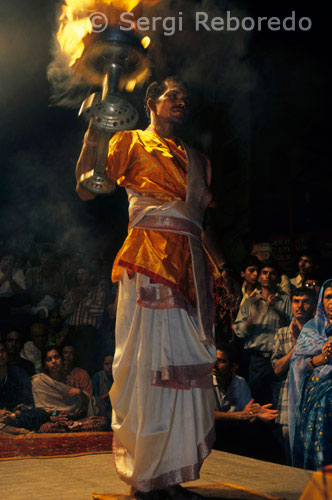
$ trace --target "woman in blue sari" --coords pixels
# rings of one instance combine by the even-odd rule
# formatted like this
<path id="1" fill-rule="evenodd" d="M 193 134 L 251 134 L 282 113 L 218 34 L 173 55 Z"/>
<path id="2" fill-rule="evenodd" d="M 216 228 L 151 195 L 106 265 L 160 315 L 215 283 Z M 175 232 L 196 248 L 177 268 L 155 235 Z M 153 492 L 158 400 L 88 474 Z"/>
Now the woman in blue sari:
<path id="1" fill-rule="evenodd" d="M 308 469 L 316 470 L 332 462 L 332 280 L 327 280 L 321 288 L 318 301 L 316 316 L 304 326 L 295 347 L 291 361 L 289 385 L 289 424 L 290 438 L 293 466 Z"/>

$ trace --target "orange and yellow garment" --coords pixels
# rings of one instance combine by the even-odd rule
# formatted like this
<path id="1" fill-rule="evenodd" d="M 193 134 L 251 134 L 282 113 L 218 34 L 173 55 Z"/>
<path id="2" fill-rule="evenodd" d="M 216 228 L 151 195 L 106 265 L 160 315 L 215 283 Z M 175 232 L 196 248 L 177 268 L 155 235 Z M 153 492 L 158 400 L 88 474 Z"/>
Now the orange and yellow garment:
<path id="1" fill-rule="evenodd" d="M 188 169 L 188 159 L 184 147 L 169 139 L 162 139 L 150 128 L 144 131 L 139 130 L 121 132 L 115 135 L 110 142 L 107 168 L 107 172 L 110 178 L 119 185 L 131 190 L 140 195 L 154 198 L 162 203 L 174 200 L 186 201 Z M 132 227 L 115 260 L 111 280 L 116 281 L 120 280 L 125 267 L 130 277 L 135 271 L 149 276 L 152 282 L 161 283 L 175 290 L 179 290 L 194 308 L 195 306 L 195 291 L 192 264 L 188 236 L 176 233 Z M 211 197 L 208 191 L 201 203 L 203 211 L 210 202 Z M 206 186 L 209 182 L 208 161 L 202 157 L 206 164 Z"/>

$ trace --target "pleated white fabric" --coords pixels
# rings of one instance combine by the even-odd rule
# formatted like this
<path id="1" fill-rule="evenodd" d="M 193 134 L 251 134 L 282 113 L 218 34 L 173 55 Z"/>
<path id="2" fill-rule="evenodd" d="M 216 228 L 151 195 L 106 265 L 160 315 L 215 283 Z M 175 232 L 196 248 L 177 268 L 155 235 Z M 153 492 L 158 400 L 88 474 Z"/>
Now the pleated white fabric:
<path id="1" fill-rule="evenodd" d="M 199 470 L 204 460 L 211 450 L 214 439 L 214 405 L 212 385 L 207 384 L 215 358 L 215 347 L 207 347 L 200 341 L 195 318 L 189 316 L 185 310 L 177 308 L 151 309 L 137 304 L 137 286 L 152 286 L 147 277 L 137 274 L 130 280 L 124 271 L 119 290 L 116 331 L 116 351 L 113 366 L 114 383 L 110 392 L 113 410 L 112 425 L 115 434 L 113 451 L 116 469 L 121 479 L 141 491 L 164 488 L 171 485 L 193 480 L 199 478 Z"/>

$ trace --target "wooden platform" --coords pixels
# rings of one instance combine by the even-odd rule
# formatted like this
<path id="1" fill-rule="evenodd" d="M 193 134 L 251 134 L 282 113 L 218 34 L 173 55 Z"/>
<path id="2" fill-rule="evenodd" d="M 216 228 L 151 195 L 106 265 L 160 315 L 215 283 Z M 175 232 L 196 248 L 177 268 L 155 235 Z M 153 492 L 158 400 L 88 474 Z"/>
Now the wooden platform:
<path id="1" fill-rule="evenodd" d="M 11 460 L 1 462 L 0 487 L 1 497 L 5 500 L 91 500 L 91 492 L 128 494 L 128 486 L 121 482 L 115 473 L 112 454 L 100 454 L 76 457 Z M 203 466 L 200 480 L 190 484 L 212 484 L 229 483 L 288 500 L 297 500 L 300 496 L 313 472 L 301 470 L 221 452 L 213 451 Z"/>

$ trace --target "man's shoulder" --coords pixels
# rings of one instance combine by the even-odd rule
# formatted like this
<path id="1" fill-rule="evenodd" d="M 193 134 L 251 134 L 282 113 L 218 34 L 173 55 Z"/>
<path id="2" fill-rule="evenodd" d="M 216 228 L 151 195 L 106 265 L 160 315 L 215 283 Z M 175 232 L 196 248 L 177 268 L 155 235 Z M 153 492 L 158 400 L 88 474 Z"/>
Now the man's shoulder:
<path id="1" fill-rule="evenodd" d="M 110 140 L 110 145 L 120 143 L 118 142 L 136 140 L 138 139 L 140 135 L 145 135 L 146 131 L 139 129 L 135 129 L 137 130 L 128 130 L 120 131 L 115 133 Z"/>
<path id="2" fill-rule="evenodd" d="M 246 380 L 242 377 L 236 374 L 233 374 L 233 382 L 238 385 L 241 386 L 248 386 L 248 384 Z"/>
<path id="3" fill-rule="evenodd" d="M 276 300 L 277 300 L 284 303 L 285 304 L 291 304 L 291 299 L 288 294 L 284 293 L 286 292 L 278 291 L 275 296 Z"/>
<path id="4" fill-rule="evenodd" d="M 20 356 L 17 362 L 11 364 L 12 366 L 16 366 L 20 368 L 23 368 L 29 376 L 33 375 L 35 372 L 35 368 L 34 363 Z"/>
<path id="5" fill-rule="evenodd" d="M 291 334 L 290 325 L 286 326 L 285 326 L 278 329 L 276 333 L 276 337 L 281 339 L 282 338 L 286 338 L 290 336 L 291 336 Z"/>
<path id="6" fill-rule="evenodd" d="M 300 286 L 300 285 L 302 281 L 301 275 L 299 274 L 296 275 L 296 276 L 290 279 L 291 284 L 296 287 Z"/>

